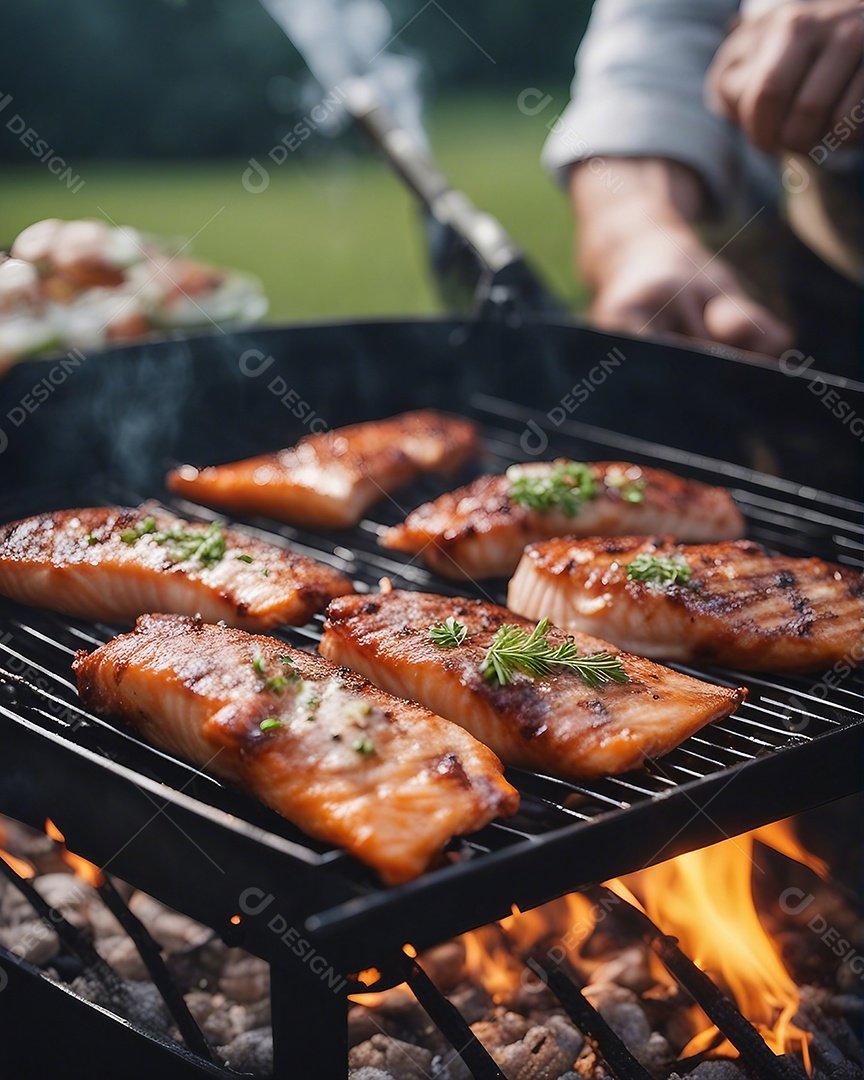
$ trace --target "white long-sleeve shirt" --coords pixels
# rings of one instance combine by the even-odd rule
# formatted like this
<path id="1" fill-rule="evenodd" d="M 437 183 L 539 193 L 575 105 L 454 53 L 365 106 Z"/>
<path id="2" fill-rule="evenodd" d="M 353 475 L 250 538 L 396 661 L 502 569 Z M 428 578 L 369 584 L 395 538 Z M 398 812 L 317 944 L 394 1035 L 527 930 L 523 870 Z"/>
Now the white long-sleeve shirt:
<path id="1" fill-rule="evenodd" d="M 735 15 L 743 8 L 750 14 L 776 4 L 778 0 L 616 0 L 597 0 L 585 38 L 578 52 L 571 102 L 554 126 L 543 150 L 544 165 L 555 173 L 564 173 L 571 164 L 590 157 L 638 156 L 665 157 L 689 166 L 700 176 L 718 210 L 775 202 L 780 190 L 777 163 L 748 144 L 737 127 L 708 110 L 704 97 L 705 74 Z"/>

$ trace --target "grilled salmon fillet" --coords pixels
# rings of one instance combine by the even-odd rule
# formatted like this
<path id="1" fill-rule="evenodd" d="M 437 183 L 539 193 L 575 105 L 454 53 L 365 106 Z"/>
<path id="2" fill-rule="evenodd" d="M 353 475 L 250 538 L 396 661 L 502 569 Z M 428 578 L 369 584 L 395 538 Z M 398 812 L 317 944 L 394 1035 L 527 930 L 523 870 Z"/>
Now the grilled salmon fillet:
<path id="1" fill-rule="evenodd" d="M 332 569 L 308 557 L 219 525 L 192 523 L 176 517 L 151 503 L 132 509 L 101 507 L 55 512 L 0 526 L 0 592 L 17 601 L 83 618 L 110 621 L 131 621 L 141 613 L 157 610 L 194 615 L 248 629 L 262 630 L 283 624 L 304 624 L 333 597 L 353 590 L 350 581 Z"/>
<path id="2" fill-rule="evenodd" d="M 454 474 L 479 451 L 476 427 L 469 421 L 428 410 L 406 413 L 390 419 L 353 425 L 302 439 L 295 447 L 234 463 L 200 469 L 186 464 L 168 474 L 166 482 L 170 489 L 193 500 L 234 511 L 256 513 L 310 528 L 338 528 L 355 526 L 370 506 L 427 472 Z"/>
<path id="3" fill-rule="evenodd" d="M 546 615 L 565 630 L 603 634 L 622 648 L 660 659 L 706 662 L 750 670 L 793 672 L 825 668 L 846 657 L 853 664 L 864 658 L 864 575 L 816 558 L 794 558 L 768 553 L 760 544 L 745 540 L 707 545 L 681 546 L 660 537 L 623 537 L 617 538 L 557 539 L 528 547 L 509 585 L 508 605 L 527 618 Z M 664 583 L 651 580 L 651 566 L 683 567 L 685 572 Z"/>
<path id="4" fill-rule="evenodd" d="M 124 717 L 150 742 L 238 785 L 317 839 L 339 846 L 378 871 L 385 882 L 393 885 L 417 877 L 433 862 L 451 838 L 480 828 L 497 816 L 515 813 L 519 795 L 503 778 L 501 764 L 494 754 L 464 731 L 417 705 L 394 699 L 354 674 L 272 639 L 182 616 L 144 615 L 133 632 L 114 639 L 90 654 L 78 653 L 74 667 L 83 704 L 100 714 Z"/>
<path id="5" fill-rule="evenodd" d="M 470 599 L 455 599 L 409 591 L 391 591 L 372 596 L 345 596 L 330 602 L 320 651 L 329 659 L 358 671 L 389 693 L 416 700 L 462 726 L 496 752 L 505 764 L 525 767 L 571 779 L 620 773 L 640 766 L 646 758 L 663 755 L 708 723 L 729 715 L 746 696 L 746 691 L 707 684 L 633 655 L 618 654 L 629 681 L 623 684 L 609 682 L 592 689 L 573 671 L 563 670 L 540 679 L 518 672 L 507 686 L 493 683 L 480 670 L 496 632 L 507 623 L 531 631 L 535 625 L 494 604 Z M 451 617 L 466 629 L 463 643 L 449 648 L 435 644 L 429 630 Z M 618 651 L 612 645 L 579 633 L 573 637 L 581 655 Z M 553 647 L 567 640 L 564 634 L 553 627 L 547 635 Z"/>
<path id="6" fill-rule="evenodd" d="M 380 540 L 385 547 L 416 555 L 437 573 L 452 579 L 478 579 L 512 574 L 526 544 L 563 535 L 611 535 L 664 532 L 691 542 L 737 539 L 745 534 L 744 520 L 727 490 L 680 477 L 663 470 L 621 462 L 576 463 L 559 461 L 512 466 L 504 475 L 484 476 L 413 511 L 403 523 L 388 530 Z M 555 476 L 565 476 L 557 490 L 567 486 L 566 470 L 574 468 L 588 477 L 580 482 L 584 497 L 568 508 L 554 501 Z"/>

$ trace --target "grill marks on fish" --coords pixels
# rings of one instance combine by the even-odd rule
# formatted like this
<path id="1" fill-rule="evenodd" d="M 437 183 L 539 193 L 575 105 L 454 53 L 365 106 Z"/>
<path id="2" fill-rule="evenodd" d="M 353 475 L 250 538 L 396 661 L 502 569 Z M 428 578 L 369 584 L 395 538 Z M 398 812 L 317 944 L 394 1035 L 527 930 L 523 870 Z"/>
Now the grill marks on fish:
<path id="1" fill-rule="evenodd" d="M 225 551 L 218 559 L 202 561 L 194 555 L 183 558 L 183 549 L 169 542 L 158 542 L 157 536 L 173 531 L 204 538 L 209 526 L 183 520 L 148 502 L 136 508 L 97 507 L 44 514 L 0 527 L 0 592 L 15 600 L 78 617 L 106 621 L 131 621 L 141 614 L 156 610 L 194 615 L 248 629 L 266 629 L 279 625 L 301 625 L 325 607 L 330 598 L 352 591 L 352 583 L 336 571 L 308 557 L 228 528 L 220 529 Z"/>
<path id="2" fill-rule="evenodd" d="M 734 539 L 744 535 L 744 520 L 727 490 L 683 478 L 663 470 L 621 462 L 591 463 L 598 495 L 586 501 L 577 514 L 569 517 L 559 511 L 538 512 L 511 499 L 512 476 L 484 476 L 413 511 L 403 523 L 387 530 L 380 541 L 386 547 L 418 556 L 433 570 L 450 579 L 479 579 L 511 575 L 526 544 L 563 535 L 608 535 L 663 532 L 694 542 Z M 555 463 L 538 463 L 520 467 L 524 476 L 539 475 L 552 469 Z M 629 501 L 621 491 L 638 483 L 642 501 Z"/>
<path id="3" fill-rule="evenodd" d="M 366 597 L 350 596 L 338 598 L 329 605 L 320 652 L 331 660 L 358 671 L 390 693 L 415 700 L 462 726 L 495 751 L 505 764 L 526 767 L 572 779 L 619 773 L 641 766 L 645 759 L 665 754 L 706 724 L 729 715 L 746 696 L 746 690 L 716 686 L 685 676 L 637 656 L 619 654 L 629 682 L 590 688 L 572 671 L 560 671 L 540 680 L 518 673 L 506 687 L 492 684 L 481 673 L 481 664 L 497 630 L 507 622 L 531 631 L 535 625 L 503 608 L 478 600 L 449 598 L 410 591 L 390 591 L 376 596 L 374 611 Z M 468 630 L 463 645 L 441 649 L 432 642 L 428 629 L 452 615 Z M 605 641 L 576 633 L 575 640 L 581 655 L 617 650 Z M 565 635 L 553 627 L 547 636 L 553 648 L 565 639 Z"/>
<path id="4" fill-rule="evenodd" d="M 454 474 L 479 452 L 477 430 L 470 421 L 427 410 L 406 413 L 389 419 L 353 425 L 322 434 L 307 436 L 292 448 L 233 463 L 199 469 L 186 464 L 168 474 L 166 482 L 170 489 L 190 499 L 232 511 L 264 514 L 278 520 L 314 528 L 346 528 L 356 525 L 370 506 L 427 473 Z"/>
<path id="5" fill-rule="evenodd" d="M 772 554 L 756 542 L 746 540 L 706 545 L 677 545 L 668 537 L 625 537 L 614 540 L 567 538 L 532 545 L 526 551 L 509 585 L 508 604 L 526 618 L 542 612 L 564 629 L 601 634 L 622 647 L 659 659 L 713 663 L 748 670 L 787 672 L 817 670 L 845 660 L 850 667 L 864 659 L 864 574 L 814 558 L 796 558 Z M 641 554 L 685 560 L 691 571 L 690 581 L 659 588 L 645 582 L 628 580 L 627 567 Z"/>
<path id="6" fill-rule="evenodd" d="M 504 780 L 502 767 L 495 755 L 466 732 L 420 706 L 390 697 L 358 675 L 270 638 L 178 616 L 152 615 L 139 618 L 135 631 L 112 640 L 91 654 L 79 653 L 74 665 L 83 704 L 99 713 L 126 718 L 146 740 L 238 785 L 317 839 L 340 846 L 378 871 L 389 885 L 410 880 L 431 866 L 451 838 L 480 829 L 496 816 L 508 816 L 518 808 L 518 793 Z M 271 680 L 287 676 L 287 686 Z"/>

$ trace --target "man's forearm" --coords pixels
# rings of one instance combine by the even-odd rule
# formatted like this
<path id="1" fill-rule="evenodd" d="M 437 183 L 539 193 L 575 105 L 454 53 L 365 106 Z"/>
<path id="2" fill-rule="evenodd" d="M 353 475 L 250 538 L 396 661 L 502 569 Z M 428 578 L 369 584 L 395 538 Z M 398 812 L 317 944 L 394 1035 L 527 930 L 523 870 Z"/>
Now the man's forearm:
<path id="1" fill-rule="evenodd" d="M 660 158 L 622 158 L 610 160 L 616 183 L 610 187 L 608 172 L 592 169 L 590 160 L 576 164 L 571 171 L 570 190 L 574 213 L 579 226 L 579 254 L 580 272 L 589 285 L 596 288 L 605 267 L 645 232 L 659 228 L 674 236 L 692 235 L 694 224 L 704 212 L 706 200 L 702 182 L 693 170 L 677 162 Z"/>

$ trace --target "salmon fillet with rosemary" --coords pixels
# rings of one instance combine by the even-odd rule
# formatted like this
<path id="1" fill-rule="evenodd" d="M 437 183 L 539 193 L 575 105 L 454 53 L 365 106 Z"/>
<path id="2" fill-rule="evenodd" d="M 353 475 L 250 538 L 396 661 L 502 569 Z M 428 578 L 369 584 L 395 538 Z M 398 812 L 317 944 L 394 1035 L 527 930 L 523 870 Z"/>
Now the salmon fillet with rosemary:
<path id="1" fill-rule="evenodd" d="M 484 476 L 413 511 L 402 524 L 388 530 L 381 539 L 385 547 L 419 556 L 428 566 L 445 577 L 477 579 L 511 575 L 526 544 L 563 535 L 613 535 L 662 532 L 693 542 L 733 539 L 744 536 L 744 519 L 726 489 L 688 480 L 662 470 L 620 462 L 581 463 L 561 460 L 512 466 L 504 475 Z"/>
<path id="2" fill-rule="evenodd" d="M 515 813 L 519 794 L 504 780 L 502 766 L 494 754 L 464 731 L 417 705 L 394 699 L 358 676 L 271 638 L 178 616 L 142 615 L 133 632 L 114 639 L 90 654 L 79 653 L 74 663 L 81 701 L 99 714 L 126 718 L 146 740 L 238 785 L 315 838 L 340 847 L 378 871 L 385 882 L 393 885 L 417 877 L 434 862 L 451 838 L 477 830 L 496 817 Z"/>
<path id="3" fill-rule="evenodd" d="M 616 649 L 603 640 L 576 633 L 570 640 L 559 630 L 522 619 L 501 607 L 479 600 L 449 598 L 410 591 L 390 591 L 376 595 L 339 597 L 329 605 L 320 651 L 331 660 L 359 672 L 390 693 L 415 700 L 466 729 L 496 752 L 504 763 L 573 779 L 625 772 L 667 752 L 708 723 L 729 715 L 746 696 L 746 691 L 708 684 Z"/>
<path id="4" fill-rule="evenodd" d="M 426 473 L 454 474 L 478 452 L 478 435 L 472 422 L 427 410 L 406 413 L 390 419 L 358 424 L 305 438 L 292 448 L 230 464 L 200 469 L 185 464 L 167 475 L 166 483 L 171 490 L 193 500 L 237 512 L 260 514 L 293 524 L 315 528 L 339 528 L 355 526 L 372 505 Z"/>
<path id="5" fill-rule="evenodd" d="M 602 634 L 621 647 L 659 659 L 704 662 L 751 670 L 791 672 L 823 669 L 845 658 L 853 665 L 864 657 L 864 575 L 817 558 L 794 558 L 768 553 L 761 545 L 747 540 L 689 547 L 658 537 L 557 539 L 528 547 L 509 586 L 508 605 L 529 619 L 546 615 L 565 630 Z"/>
<path id="6" fill-rule="evenodd" d="M 352 591 L 351 582 L 331 568 L 308 557 L 214 523 L 210 525 L 185 521 L 149 503 L 134 509 L 99 507 L 55 512 L 0 526 L 0 593 L 23 603 L 87 619 L 128 622 L 151 610 L 194 615 L 252 630 L 305 623 L 333 597 Z"/>

